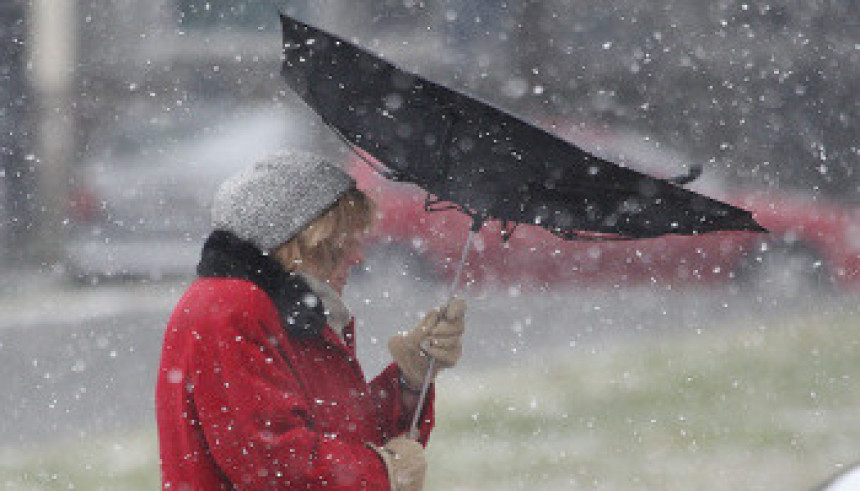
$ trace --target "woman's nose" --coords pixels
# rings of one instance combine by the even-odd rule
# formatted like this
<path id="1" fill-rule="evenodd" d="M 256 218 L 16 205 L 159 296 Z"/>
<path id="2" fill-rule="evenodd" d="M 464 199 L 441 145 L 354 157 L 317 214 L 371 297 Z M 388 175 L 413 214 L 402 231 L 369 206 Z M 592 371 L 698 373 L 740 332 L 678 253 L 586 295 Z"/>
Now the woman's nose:
<path id="1" fill-rule="evenodd" d="M 357 266 L 363 263 L 365 259 L 365 258 L 363 250 L 357 250 L 354 255 L 353 258 L 352 264 L 353 266 Z"/>

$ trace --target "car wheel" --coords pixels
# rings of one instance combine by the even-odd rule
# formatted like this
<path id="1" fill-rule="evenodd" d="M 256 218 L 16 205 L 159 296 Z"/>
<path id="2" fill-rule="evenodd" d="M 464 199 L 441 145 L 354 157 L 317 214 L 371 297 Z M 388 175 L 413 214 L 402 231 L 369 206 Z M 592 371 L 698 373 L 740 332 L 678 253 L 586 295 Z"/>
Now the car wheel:
<path id="1" fill-rule="evenodd" d="M 833 281 L 825 262 L 815 250 L 802 244 L 780 244 L 766 243 L 748 256 L 740 276 L 744 286 L 763 296 L 779 298 L 793 298 L 803 295 L 812 295 L 826 293 L 833 287 Z"/>

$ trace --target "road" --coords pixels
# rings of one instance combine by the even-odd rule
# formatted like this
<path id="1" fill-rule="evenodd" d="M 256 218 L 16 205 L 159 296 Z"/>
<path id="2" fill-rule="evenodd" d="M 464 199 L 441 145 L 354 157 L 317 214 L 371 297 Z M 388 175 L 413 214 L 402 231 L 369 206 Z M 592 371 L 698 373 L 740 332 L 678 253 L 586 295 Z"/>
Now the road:
<path id="1" fill-rule="evenodd" d="M 86 438 L 90 435 L 151 423 L 153 411 L 152 393 L 162 334 L 169 307 L 178 297 L 178 285 L 118 285 L 102 288 L 76 288 L 59 281 L 43 281 L 27 291 L 7 292 L 0 299 L 0 412 L 0 445 L 10 445 L 59 437 Z"/>
<path id="2" fill-rule="evenodd" d="M 0 440 L 0 445 L 12 445 L 60 437 L 78 438 L 153 424 L 154 384 L 164 326 L 171 309 L 188 283 L 170 282 L 76 288 L 61 282 L 48 282 L 30 292 L 0 297 Z M 692 333 L 754 323 L 778 327 L 781 317 L 829 312 L 858 313 L 857 296 L 812 295 L 791 299 L 767 299 L 723 289 L 673 291 L 648 287 L 632 289 L 582 289 L 542 292 L 509 289 L 468 292 L 468 329 L 460 374 L 501 364 L 513 370 L 549 349 L 567 348 L 572 357 L 624 338 Z M 445 285 L 430 285 L 397 277 L 374 277 L 370 275 L 357 278 L 343 295 L 359 320 L 359 356 L 370 376 L 387 364 L 386 341 L 393 332 L 412 327 L 425 310 L 442 302 L 446 296 Z"/>

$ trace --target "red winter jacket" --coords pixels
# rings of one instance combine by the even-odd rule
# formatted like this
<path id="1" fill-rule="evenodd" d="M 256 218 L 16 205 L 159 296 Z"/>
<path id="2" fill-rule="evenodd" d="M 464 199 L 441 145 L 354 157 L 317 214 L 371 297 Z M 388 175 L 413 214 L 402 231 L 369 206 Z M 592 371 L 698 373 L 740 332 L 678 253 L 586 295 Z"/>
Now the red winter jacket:
<path id="1" fill-rule="evenodd" d="M 163 485 L 164 490 L 271 489 L 390 490 L 385 465 L 368 443 L 380 446 L 391 438 L 407 431 L 412 417 L 402 409 L 397 367 L 392 364 L 368 384 L 355 355 L 353 322 L 344 331 L 345 343 L 325 324 L 307 332 L 289 331 L 284 327 L 301 318 L 303 301 L 289 298 L 289 288 L 273 288 L 271 283 L 250 273 L 221 268 L 220 274 L 195 280 L 176 307 L 166 330 L 156 392 L 156 406 Z M 422 412 L 421 441 L 425 444 L 433 423 L 432 390 Z M 290 312 L 289 305 L 300 306 Z"/>

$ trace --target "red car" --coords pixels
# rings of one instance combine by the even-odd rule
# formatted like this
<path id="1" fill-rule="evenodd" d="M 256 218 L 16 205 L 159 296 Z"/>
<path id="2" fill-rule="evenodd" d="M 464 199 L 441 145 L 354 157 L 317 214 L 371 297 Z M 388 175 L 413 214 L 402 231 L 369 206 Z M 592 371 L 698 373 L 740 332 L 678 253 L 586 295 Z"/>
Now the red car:
<path id="1" fill-rule="evenodd" d="M 614 242 L 571 242 L 558 239 L 540 227 L 520 226 L 506 244 L 502 241 L 498 223 L 488 223 L 479 233 L 470 252 L 465 274 L 482 284 L 545 286 L 554 284 L 585 285 L 675 284 L 680 283 L 715 284 L 733 281 L 793 293 L 804 287 L 860 287 L 860 210 L 803 196 L 761 191 L 724 192 L 727 187 L 716 186 L 712 176 L 706 176 L 688 186 L 692 189 L 752 211 L 757 221 L 770 230 L 770 234 L 736 233 L 715 233 L 696 236 L 671 236 L 645 240 Z M 404 261 L 410 267 L 450 280 L 470 226 L 470 219 L 456 211 L 427 212 L 423 208 L 425 193 L 414 185 L 387 181 L 356 157 L 350 169 L 361 187 L 375 197 L 380 207 L 380 221 L 375 240 L 388 256 L 399 253 L 397 261 Z M 685 163 L 683 156 L 669 152 L 639 136 L 580 132 L 571 139 L 595 153 L 654 175 L 680 173 Z M 658 161 L 663 170 L 653 168 Z M 674 164 L 675 172 L 666 171 Z"/>

